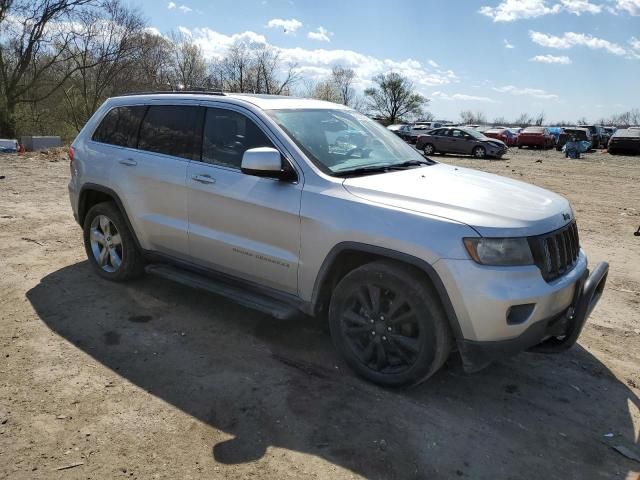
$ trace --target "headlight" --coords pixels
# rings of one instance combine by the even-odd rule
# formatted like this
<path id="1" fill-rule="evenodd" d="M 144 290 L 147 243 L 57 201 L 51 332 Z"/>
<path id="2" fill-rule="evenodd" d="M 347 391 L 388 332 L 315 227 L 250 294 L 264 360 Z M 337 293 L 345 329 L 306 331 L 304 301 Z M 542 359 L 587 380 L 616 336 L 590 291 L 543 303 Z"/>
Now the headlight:
<path id="1" fill-rule="evenodd" d="M 533 258 L 529 244 L 526 238 L 464 238 L 463 240 L 467 251 L 473 260 L 480 264 L 498 266 L 530 265 L 534 264 Z"/>

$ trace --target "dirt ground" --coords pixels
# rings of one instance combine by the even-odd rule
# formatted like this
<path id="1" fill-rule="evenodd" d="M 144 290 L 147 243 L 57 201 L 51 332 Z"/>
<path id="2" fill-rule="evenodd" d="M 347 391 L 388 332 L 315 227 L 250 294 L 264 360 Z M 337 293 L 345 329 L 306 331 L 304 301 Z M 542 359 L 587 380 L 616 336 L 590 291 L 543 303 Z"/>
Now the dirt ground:
<path id="1" fill-rule="evenodd" d="M 467 376 L 454 358 L 429 382 L 408 390 L 385 390 L 357 379 L 336 356 L 327 332 L 305 317 L 283 322 L 244 308 L 222 298 L 149 277 L 127 284 L 108 283 L 91 273 L 81 242 L 81 229 L 74 223 L 67 196 L 68 163 L 63 153 L 0 156 L 0 212 L 0 479 L 204 478 L 407 479 L 417 478 L 534 479 L 639 479 L 640 464 L 613 449 L 621 445 L 640 457 L 640 238 L 632 234 L 640 225 L 640 157 L 614 157 L 602 152 L 589 153 L 584 160 L 566 160 L 557 152 L 515 151 L 500 161 L 441 157 L 437 159 L 525 180 L 568 196 L 576 211 L 582 242 L 592 263 L 607 259 L 611 265 L 608 287 L 575 348 L 561 356 L 524 353 Z"/>

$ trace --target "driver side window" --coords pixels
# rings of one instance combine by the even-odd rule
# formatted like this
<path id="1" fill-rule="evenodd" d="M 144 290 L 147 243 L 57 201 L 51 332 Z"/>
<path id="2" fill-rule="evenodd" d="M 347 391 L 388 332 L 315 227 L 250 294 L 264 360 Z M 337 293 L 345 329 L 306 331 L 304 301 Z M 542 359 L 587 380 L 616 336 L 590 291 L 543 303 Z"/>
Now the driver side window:
<path id="1" fill-rule="evenodd" d="M 234 111 L 217 108 L 207 108 L 203 136 L 202 162 L 240 169 L 243 155 L 246 150 L 259 147 L 269 147 L 274 148 L 273 144 L 254 122 L 244 115 Z"/>

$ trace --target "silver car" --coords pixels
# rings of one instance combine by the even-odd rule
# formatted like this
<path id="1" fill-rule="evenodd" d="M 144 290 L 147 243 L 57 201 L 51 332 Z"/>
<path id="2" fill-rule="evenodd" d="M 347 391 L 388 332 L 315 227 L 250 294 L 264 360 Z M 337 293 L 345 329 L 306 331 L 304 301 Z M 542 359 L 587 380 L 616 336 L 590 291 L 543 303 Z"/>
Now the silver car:
<path id="1" fill-rule="evenodd" d="M 331 103 L 285 97 L 218 93 L 160 93 L 110 98 L 87 123 L 70 148 L 71 172 L 69 191 L 73 212 L 82 229 L 88 259 L 98 276 L 120 282 L 145 272 L 218 294 L 283 319 L 304 312 L 327 320 L 337 350 L 356 372 L 370 381 L 392 386 L 418 383 L 435 373 L 454 350 L 461 357 L 466 370 L 473 371 L 497 359 L 528 349 L 555 353 L 573 346 L 604 288 L 609 265 L 601 263 L 590 272 L 579 239 L 574 213 L 566 198 L 525 183 L 429 160 L 378 123 L 351 109 Z"/>

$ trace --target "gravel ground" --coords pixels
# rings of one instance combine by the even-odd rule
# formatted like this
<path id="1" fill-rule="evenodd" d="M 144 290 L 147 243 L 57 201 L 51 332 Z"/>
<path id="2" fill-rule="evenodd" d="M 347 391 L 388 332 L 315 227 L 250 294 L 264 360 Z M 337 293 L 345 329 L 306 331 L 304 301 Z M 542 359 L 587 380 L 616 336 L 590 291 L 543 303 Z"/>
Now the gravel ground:
<path id="1" fill-rule="evenodd" d="M 639 479 L 640 464 L 613 449 L 621 445 L 640 457 L 640 238 L 632 234 L 640 225 L 640 157 L 614 157 L 602 152 L 589 153 L 584 160 L 565 160 L 558 151 L 513 151 L 500 161 L 435 156 L 439 160 L 514 177 L 558 192 L 569 198 L 577 214 L 582 243 L 592 263 L 607 259 L 611 265 L 608 287 L 577 345 L 564 355 L 522 354 L 466 376 L 455 358 L 427 383 L 409 390 L 385 390 L 359 380 L 339 361 L 323 328 L 306 317 L 282 322 L 239 306 L 227 300 L 152 277 L 125 284 L 112 284 L 93 275 L 85 258 L 79 227 L 74 223 L 66 193 L 68 166 L 63 153 L 0 156 L 0 161 L 0 227 L 0 478 L 23 479 L 186 478 L 377 478 L 381 479 L 442 478 Z"/>

